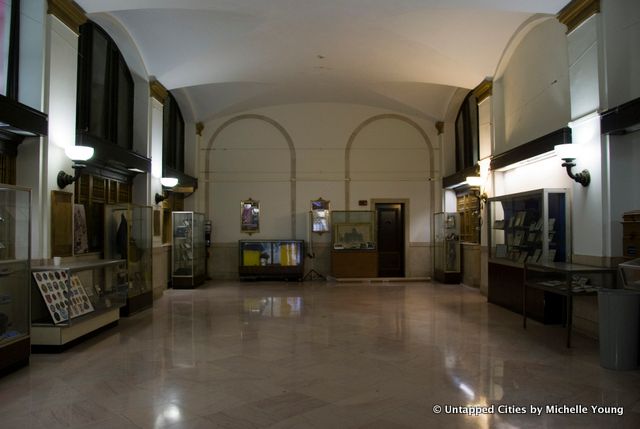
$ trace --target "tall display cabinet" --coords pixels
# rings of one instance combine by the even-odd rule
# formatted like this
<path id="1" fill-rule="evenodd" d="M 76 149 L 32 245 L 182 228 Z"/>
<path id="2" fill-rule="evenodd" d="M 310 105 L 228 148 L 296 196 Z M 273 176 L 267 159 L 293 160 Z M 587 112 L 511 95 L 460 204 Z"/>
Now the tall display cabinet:
<path id="1" fill-rule="evenodd" d="M 539 189 L 532 191 L 495 197 L 488 200 L 489 218 L 489 266 L 488 301 L 520 313 L 523 311 L 524 263 L 539 263 L 570 262 L 570 225 L 569 200 L 565 189 Z M 564 297 L 528 287 L 526 299 L 528 316 L 545 323 L 562 323 L 565 304 Z"/>
<path id="2" fill-rule="evenodd" d="M 203 283 L 205 279 L 206 259 L 204 214 L 187 211 L 173 211 L 172 216 L 173 239 L 172 250 L 172 284 L 173 288 L 193 288 Z"/>
<path id="3" fill-rule="evenodd" d="M 449 213 L 441 212 L 434 214 L 435 239 L 434 258 L 434 275 L 435 279 L 443 283 L 460 283 L 461 279 L 461 261 L 460 236 L 460 217 L 458 213 Z"/>
<path id="4" fill-rule="evenodd" d="M 30 348 L 30 263 L 30 203 L 31 193 L 29 189 L 4 185 L 0 187 L 0 373 L 29 362 Z"/>
<path id="5" fill-rule="evenodd" d="M 120 310 L 121 316 L 128 316 L 151 307 L 153 302 L 152 279 L 152 220 L 153 212 L 152 207 L 129 204 L 119 204 L 115 205 L 107 205 L 105 209 L 105 259 L 125 259 L 127 263 L 128 291 L 126 303 Z"/>

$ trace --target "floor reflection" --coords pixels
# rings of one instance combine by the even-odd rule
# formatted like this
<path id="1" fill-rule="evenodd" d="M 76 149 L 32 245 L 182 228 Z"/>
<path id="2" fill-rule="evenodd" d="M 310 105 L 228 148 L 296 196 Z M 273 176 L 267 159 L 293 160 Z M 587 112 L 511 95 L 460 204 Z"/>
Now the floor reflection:
<path id="1" fill-rule="evenodd" d="M 260 297 L 258 298 L 245 298 L 243 304 L 244 311 L 248 318 L 256 317 L 279 318 L 298 318 L 302 316 L 303 306 L 303 297 Z"/>
<path id="2" fill-rule="evenodd" d="M 193 290 L 168 290 L 152 309 L 121 320 L 119 325 L 56 355 L 32 355 L 31 365 L 0 379 L 0 427 L 4 428 L 190 428 L 241 427 L 304 428 L 404 428 L 449 427 L 499 428 L 640 427 L 640 371 L 618 372 L 603 369 L 599 366 L 597 341 L 576 335 L 572 349 L 565 348 L 563 327 L 533 323 L 523 332 L 520 316 L 490 304 L 477 291 L 457 285 L 429 283 L 401 284 L 264 283 L 214 282 Z M 497 414 L 470 415 L 435 413 L 434 406 L 539 406 L 556 404 L 622 407 L 623 415 Z"/>

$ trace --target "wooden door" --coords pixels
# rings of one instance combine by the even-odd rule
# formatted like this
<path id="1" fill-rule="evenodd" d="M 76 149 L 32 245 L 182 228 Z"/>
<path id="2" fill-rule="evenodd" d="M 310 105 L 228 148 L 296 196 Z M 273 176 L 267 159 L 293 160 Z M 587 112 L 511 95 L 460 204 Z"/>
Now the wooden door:
<path id="1" fill-rule="evenodd" d="M 405 261 L 404 249 L 405 245 L 404 240 L 404 203 L 375 203 L 377 218 L 378 262 L 378 277 L 405 277 L 404 269 Z"/>

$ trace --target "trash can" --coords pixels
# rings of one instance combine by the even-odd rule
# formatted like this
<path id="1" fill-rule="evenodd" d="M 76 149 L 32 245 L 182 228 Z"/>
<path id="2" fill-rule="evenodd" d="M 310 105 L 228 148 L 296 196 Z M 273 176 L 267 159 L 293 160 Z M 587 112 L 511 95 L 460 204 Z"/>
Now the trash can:
<path id="1" fill-rule="evenodd" d="M 598 291 L 599 325 L 600 362 L 603 367 L 616 370 L 632 370 L 638 368 L 640 361 L 639 347 L 640 339 L 640 291 L 624 289 L 602 289 Z"/>

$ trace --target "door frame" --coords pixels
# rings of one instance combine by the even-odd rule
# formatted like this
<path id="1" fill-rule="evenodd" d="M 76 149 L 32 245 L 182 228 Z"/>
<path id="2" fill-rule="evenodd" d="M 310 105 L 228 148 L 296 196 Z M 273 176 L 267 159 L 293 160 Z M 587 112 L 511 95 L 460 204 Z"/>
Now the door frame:
<path id="1" fill-rule="evenodd" d="M 371 210 L 377 213 L 376 204 L 404 204 L 403 215 L 404 241 L 404 250 L 403 248 L 404 256 L 404 276 L 405 278 L 409 277 L 408 273 L 409 247 L 409 237 L 410 225 L 408 221 L 409 220 L 410 204 L 410 199 L 406 198 L 372 198 L 370 201 Z M 377 239 L 377 218 L 376 216 L 376 241 Z"/>

